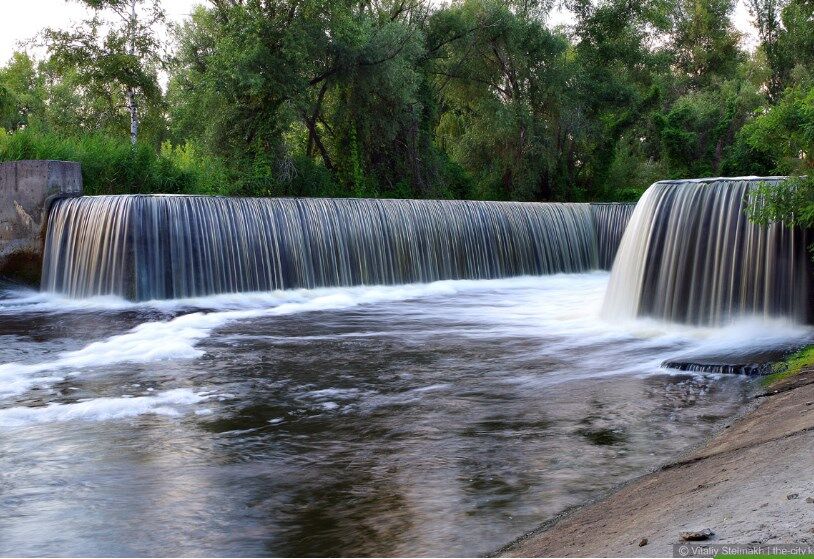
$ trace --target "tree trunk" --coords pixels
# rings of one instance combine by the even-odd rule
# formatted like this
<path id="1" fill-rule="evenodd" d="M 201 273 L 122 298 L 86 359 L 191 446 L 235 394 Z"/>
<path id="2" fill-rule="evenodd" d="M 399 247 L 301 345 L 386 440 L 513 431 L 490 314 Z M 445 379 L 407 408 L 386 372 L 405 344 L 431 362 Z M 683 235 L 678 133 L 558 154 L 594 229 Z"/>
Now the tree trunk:
<path id="1" fill-rule="evenodd" d="M 138 110 L 135 92 L 131 86 L 126 89 L 126 102 L 128 110 L 130 114 L 130 139 L 132 145 L 136 145 L 138 137 L 139 119 L 138 114 Z"/>
<path id="2" fill-rule="evenodd" d="M 128 110 L 130 114 L 130 136 L 131 144 L 135 147 L 138 137 L 139 122 L 138 109 L 135 89 L 131 86 L 126 87 L 126 102 Z M 137 0 L 130 0 L 130 17 L 128 33 L 129 35 L 129 54 L 135 57 L 137 27 L 138 22 L 136 8 Z"/>

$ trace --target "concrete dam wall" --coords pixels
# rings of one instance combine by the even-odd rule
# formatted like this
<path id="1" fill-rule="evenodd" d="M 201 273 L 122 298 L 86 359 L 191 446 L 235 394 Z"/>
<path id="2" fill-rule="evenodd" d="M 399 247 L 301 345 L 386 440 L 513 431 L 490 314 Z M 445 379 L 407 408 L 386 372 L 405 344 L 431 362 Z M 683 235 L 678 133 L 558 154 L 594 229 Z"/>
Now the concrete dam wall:
<path id="1" fill-rule="evenodd" d="M 83 186 L 80 163 L 46 160 L 42 161 L 20 161 L 0 163 L 0 276 L 31 285 L 38 285 L 41 275 L 44 245 L 50 206 L 57 199 L 82 195 Z"/>

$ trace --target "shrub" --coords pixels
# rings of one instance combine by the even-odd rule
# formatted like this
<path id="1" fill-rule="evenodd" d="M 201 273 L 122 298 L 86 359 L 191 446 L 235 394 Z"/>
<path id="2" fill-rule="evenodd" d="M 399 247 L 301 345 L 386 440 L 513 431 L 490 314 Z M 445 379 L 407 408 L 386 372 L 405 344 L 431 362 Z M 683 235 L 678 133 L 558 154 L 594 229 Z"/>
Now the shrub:
<path id="1" fill-rule="evenodd" d="M 229 194 L 227 170 L 220 160 L 202 155 L 190 144 L 174 147 L 165 143 L 158 153 L 151 145 L 141 144 L 132 147 L 126 139 L 121 140 L 98 134 L 91 134 L 78 137 L 63 137 L 54 134 L 25 129 L 10 133 L 0 129 L 0 160 L 5 161 L 32 159 L 48 159 L 78 161 L 82 166 L 85 194 L 177 193 L 194 194 Z"/>

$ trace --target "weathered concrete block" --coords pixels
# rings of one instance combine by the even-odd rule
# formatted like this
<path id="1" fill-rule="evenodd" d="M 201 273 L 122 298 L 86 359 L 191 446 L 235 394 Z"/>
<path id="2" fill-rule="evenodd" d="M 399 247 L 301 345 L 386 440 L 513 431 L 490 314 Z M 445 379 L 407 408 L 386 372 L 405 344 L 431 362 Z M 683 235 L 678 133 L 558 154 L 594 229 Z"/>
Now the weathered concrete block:
<path id="1" fill-rule="evenodd" d="M 82 192 L 81 164 L 74 162 L 45 160 L 0 162 L 0 276 L 38 286 L 41 273 L 43 250 L 49 210 L 52 202 L 60 197 L 79 196 Z"/>

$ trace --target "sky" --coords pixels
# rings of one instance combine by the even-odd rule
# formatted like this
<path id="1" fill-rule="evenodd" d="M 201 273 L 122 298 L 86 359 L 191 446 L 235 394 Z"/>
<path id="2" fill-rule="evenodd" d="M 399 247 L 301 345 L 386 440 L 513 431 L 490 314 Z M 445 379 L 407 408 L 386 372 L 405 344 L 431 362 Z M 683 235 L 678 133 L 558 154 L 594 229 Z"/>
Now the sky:
<path id="1" fill-rule="evenodd" d="M 67 28 L 74 22 L 82 20 L 88 12 L 78 2 L 67 0 L 0 0 L 0 65 L 4 64 L 15 50 L 19 48 L 19 43 L 34 37 L 43 27 Z M 754 28 L 744 2 L 739 0 L 734 16 L 735 26 L 746 35 L 745 46 L 752 49 L 756 44 Z M 162 0 L 169 19 L 177 22 L 184 20 L 191 11 L 194 5 L 206 3 L 202 0 Z M 555 25 L 569 23 L 571 19 L 566 12 L 558 11 L 551 15 L 550 22 Z"/>
<path id="2" fill-rule="evenodd" d="M 19 43 L 35 36 L 44 27 L 69 28 L 73 22 L 82 21 L 90 12 L 78 2 L 67 0 L 0 0 L 0 64 L 4 64 L 15 50 L 19 50 Z M 163 0 L 162 4 L 170 21 L 180 22 L 188 16 L 195 5 L 205 4 L 205 0 Z"/>

